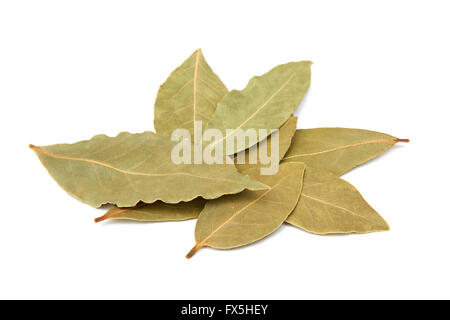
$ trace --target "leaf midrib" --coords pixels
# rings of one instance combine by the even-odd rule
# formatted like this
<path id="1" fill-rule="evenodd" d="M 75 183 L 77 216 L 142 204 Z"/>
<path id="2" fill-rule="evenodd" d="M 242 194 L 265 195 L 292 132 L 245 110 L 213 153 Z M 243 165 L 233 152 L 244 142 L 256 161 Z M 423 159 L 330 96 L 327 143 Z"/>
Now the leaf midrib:
<path id="1" fill-rule="evenodd" d="M 68 156 L 54 154 L 34 145 L 30 145 L 30 148 L 34 150 L 37 154 L 38 152 L 53 158 L 71 161 L 76 161 L 85 162 L 101 166 L 106 167 L 119 172 L 123 174 L 130 175 L 141 176 L 158 177 L 165 176 L 178 175 L 189 176 L 195 178 L 211 180 L 216 181 L 224 181 L 234 183 L 238 182 L 233 180 L 227 179 L 221 179 L 195 175 L 188 173 L 183 172 L 161 173 L 146 173 L 129 171 L 118 168 L 106 163 L 95 160 Z"/>
<path id="2" fill-rule="evenodd" d="M 316 201 L 331 207 L 342 210 L 349 213 L 352 217 L 353 216 L 359 217 L 369 222 L 370 223 L 372 223 L 372 221 L 365 217 L 361 215 L 357 214 L 357 213 L 345 208 L 326 201 L 308 195 L 304 193 L 302 193 L 301 197 L 305 197 L 311 199 L 311 200 Z"/>
<path id="3" fill-rule="evenodd" d="M 195 124 L 196 118 L 197 100 L 198 80 L 198 72 L 199 62 L 201 51 L 199 50 L 197 50 L 196 55 L 195 65 L 194 69 L 193 84 L 193 120 Z"/>
<path id="4" fill-rule="evenodd" d="M 365 141 L 357 143 L 346 145 L 341 146 L 316 152 L 309 153 L 305 154 L 301 154 L 290 156 L 284 157 L 283 160 L 293 158 L 299 157 L 312 156 L 327 153 L 346 149 L 354 147 L 356 147 L 369 144 L 386 143 L 392 142 L 394 143 L 397 141 L 394 139 L 376 139 L 378 140 L 373 140 Z"/>
<path id="5" fill-rule="evenodd" d="M 270 189 L 266 191 L 254 200 L 252 201 L 248 204 L 234 213 L 220 225 L 214 230 L 204 239 L 195 246 L 198 248 L 200 248 L 204 246 L 207 240 L 208 240 L 217 232 L 224 226 L 241 213 L 246 210 L 254 204 L 259 201 L 269 193 L 275 189 L 277 187 L 285 180 L 292 175 L 296 173 L 297 172 L 292 172 L 294 173 L 289 174 L 282 178 L 279 182 L 272 186 L 271 187 Z"/>

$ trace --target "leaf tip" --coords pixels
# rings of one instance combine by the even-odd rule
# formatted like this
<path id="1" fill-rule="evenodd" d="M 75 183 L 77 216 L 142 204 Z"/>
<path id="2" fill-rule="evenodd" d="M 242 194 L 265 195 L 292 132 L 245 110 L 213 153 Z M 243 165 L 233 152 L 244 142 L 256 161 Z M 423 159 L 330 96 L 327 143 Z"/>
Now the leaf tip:
<path id="1" fill-rule="evenodd" d="M 377 231 L 381 232 L 385 232 L 390 231 L 390 227 L 388 223 L 381 217 L 381 225 L 380 225 L 378 230 Z"/>
<path id="2" fill-rule="evenodd" d="M 29 148 L 33 150 L 37 149 L 37 147 L 35 145 L 31 144 L 29 144 Z"/>
<path id="3" fill-rule="evenodd" d="M 200 47 L 199 50 L 198 48 L 195 52 L 194 50 L 194 54 L 197 54 L 202 55 L 202 51 Z"/>

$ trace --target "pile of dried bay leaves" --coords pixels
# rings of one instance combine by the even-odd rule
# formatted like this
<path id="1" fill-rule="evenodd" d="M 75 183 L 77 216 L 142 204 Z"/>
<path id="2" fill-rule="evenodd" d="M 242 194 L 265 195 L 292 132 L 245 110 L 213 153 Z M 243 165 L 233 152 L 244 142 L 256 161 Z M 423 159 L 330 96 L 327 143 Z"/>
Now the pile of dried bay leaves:
<path id="1" fill-rule="evenodd" d="M 64 190 L 78 199 L 94 207 L 112 203 L 112 208 L 94 221 L 110 219 L 131 219 L 141 221 L 178 221 L 197 218 L 195 233 L 196 244 L 186 257 L 191 257 L 197 250 L 205 246 L 221 249 L 233 248 L 252 243 L 272 233 L 285 222 L 314 234 L 347 233 L 364 233 L 389 230 L 387 223 L 363 198 L 353 186 L 339 177 L 351 169 L 379 155 L 397 143 L 409 141 L 385 134 L 366 130 L 338 128 L 297 129 L 297 118 L 292 115 L 309 88 L 311 65 L 309 61 L 293 62 L 277 66 L 265 74 L 252 78 L 245 89 L 229 91 L 206 62 L 201 51 L 197 50 L 180 66 L 173 71 L 159 90 L 155 105 L 155 132 L 146 132 L 138 134 L 121 133 L 115 137 L 98 135 L 89 140 L 71 144 L 59 144 L 41 147 L 30 145 L 50 174 Z M 202 121 L 202 129 L 217 129 L 222 133 L 224 142 L 231 137 L 230 132 L 251 129 L 278 130 L 278 160 L 280 164 L 276 174 L 264 175 L 260 171 L 267 163 L 238 163 L 236 154 L 245 155 L 245 159 L 259 159 L 261 150 L 271 150 L 271 135 L 260 135 L 253 145 L 249 142 L 236 146 L 228 157 L 234 160 L 227 164 L 214 163 L 176 164 L 172 161 L 171 153 L 177 142 L 172 141 L 171 136 L 176 129 L 185 128 L 193 135 L 196 121 Z"/>

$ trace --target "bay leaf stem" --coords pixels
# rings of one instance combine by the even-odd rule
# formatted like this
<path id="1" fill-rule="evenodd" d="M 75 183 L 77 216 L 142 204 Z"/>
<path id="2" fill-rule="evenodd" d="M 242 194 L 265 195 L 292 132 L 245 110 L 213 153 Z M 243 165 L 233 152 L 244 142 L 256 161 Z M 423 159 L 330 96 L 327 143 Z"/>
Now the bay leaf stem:
<path id="1" fill-rule="evenodd" d="M 95 223 L 98 223 L 105 220 L 109 218 L 109 215 L 105 214 L 102 216 L 98 217 L 94 219 Z"/>
<path id="2" fill-rule="evenodd" d="M 186 256 L 187 259 L 189 259 L 202 247 L 198 244 L 196 244 L 189 252 Z"/>

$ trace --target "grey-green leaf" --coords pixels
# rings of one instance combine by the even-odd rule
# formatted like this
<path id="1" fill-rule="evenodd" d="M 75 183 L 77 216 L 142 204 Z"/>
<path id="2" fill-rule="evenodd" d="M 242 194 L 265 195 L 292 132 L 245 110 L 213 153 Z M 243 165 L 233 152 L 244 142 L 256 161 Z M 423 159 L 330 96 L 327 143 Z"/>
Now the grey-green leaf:
<path id="1" fill-rule="evenodd" d="M 30 146 L 36 153 L 53 178 L 57 181 L 62 188 L 80 200 L 92 206 L 97 207 L 107 203 L 115 204 L 120 207 L 132 207 L 139 202 L 152 203 L 158 200 L 168 203 L 177 203 L 181 201 L 189 201 L 199 196 L 208 199 L 214 199 L 225 194 L 232 194 L 240 192 L 245 189 L 254 190 L 267 190 L 267 186 L 252 180 L 247 176 L 238 173 L 234 165 L 182 164 L 174 164 L 171 158 L 171 152 L 176 143 L 165 137 L 149 132 L 139 134 L 122 133 L 115 137 L 100 135 L 94 137 L 90 140 L 83 141 L 73 144 L 60 144 L 43 147 Z"/>
<path id="2" fill-rule="evenodd" d="M 179 221 L 197 218 L 206 203 L 206 199 L 198 198 L 188 202 L 182 202 L 175 204 L 168 204 L 160 201 L 150 204 L 141 203 L 134 207 L 120 208 L 114 206 L 102 216 L 95 219 L 95 222 L 98 222 L 110 219 L 124 219 L 147 222 L 166 221 Z"/>
<path id="3" fill-rule="evenodd" d="M 300 62 L 293 62 L 277 66 L 262 76 L 258 76 L 251 79 L 246 87 L 241 91 L 234 90 L 228 93 L 218 104 L 217 109 L 207 127 L 219 129 L 223 135 L 223 139 L 213 143 L 215 144 L 225 141 L 234 139 L 241 129 L 245 131 L 248 129 L 264 129 L 268 130 L 266 135 L 260 135 L 255 143 L 246 142 L 244 146 L 237 146 L 230 152 L 227 150 L 228 155 L 239 152 L 248 148 L 267 137 L 272 129 L 279 129 L 288 119 L 298 106 L 309 88 L 311 69 L 311 61 L 302 61 Z"/>
<path id="4" fill-rule="evenodd" d="M 190 258 L 199 248 L 206 246 L 221 249 L 227 249 L 242 246 L 254 242 L 267 236 L 280 227 L 296 205 L 299 198 L 302 186 L 304 168 L 304 164 L 283 164 L 276 175 L 261 176 L 258 169 L 249 170 L 249 176 L 270 186 L 271 190 L 259 191 L 245 191 L 236 195 L 222 197 L 208 202 L 198 218 L 195 233 L 196 244 L 186 257 Z"/>
<path id="5" fill-rule="evenodd" d="M 194 121 L 202 121 L 203 128 L 210 119 L 215 111 L 217 104 L 228 91 L 226 87 L 206 62 L 200 49 L 190 56 L 186 61 L 172 72 L 168 78 L 161 86 L 158 92 L 155 104 L 155 117 L 154 124 L 156 132 L 163 135 L 170 136 L 174 130 L 183 128 L 188 129 L 193 135 L 193 129 Z"/>
<path id="6" fill-rule="evenodd" d="M 356 188 L 347 182 L 331 173 L 321 169 L 307 167 L 305 171 L 303 189 L 298 204 L 286 221 L 291 224 L 312 233 L 320 234 L 341 233 L 365 233 L 389 230 L 389 226 L 381 216 L 365 201 Z"/>
<path id="7" fill-rule="evenodd" d="M 237 155 L 235 158 L 235 164 L 239 172 L 244 173 L 251 169 L 255 168 L 259 168 L 269 166 L 262 163 L 259 156 L 260 152 L 260 148 L 270 151 L 270 156 L 273 151 L 272 146 L 272 134 L 264 140 L 244 151 L 242 151 L 245 155 L 245 163 L 239 163 Z M 281 161 L 289 148 L 291 144 L 291 141 L 296 131 L 297 121 L 297 117 L 291 116 L 281 128 L 280 128 L 278 133 L 279 153 L 277 156 L 278 162 Z M 251 164 L 249 159 L 257 159 L 257 163 Z"/>
<path id="8" fill-rule="evenodd" d="M 390 148 L 398 142 L 406 142 L 410 141 L 406 139 L 401 139 L 382 133 L 366 130 L 358 129 L 336 128 L 318 128 L 314 129 L 307 129 L 297 130 L 292 142 L 292 144 L 282 162 L 301 162 L 307 164 L 308 166 L 327 170 L 340 176 L 351 169 L 376 157 Z"/>

